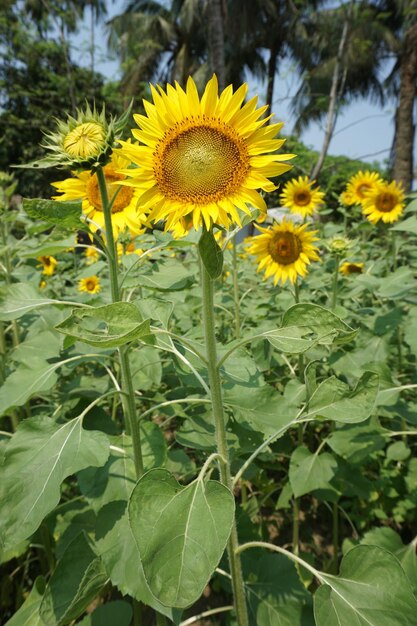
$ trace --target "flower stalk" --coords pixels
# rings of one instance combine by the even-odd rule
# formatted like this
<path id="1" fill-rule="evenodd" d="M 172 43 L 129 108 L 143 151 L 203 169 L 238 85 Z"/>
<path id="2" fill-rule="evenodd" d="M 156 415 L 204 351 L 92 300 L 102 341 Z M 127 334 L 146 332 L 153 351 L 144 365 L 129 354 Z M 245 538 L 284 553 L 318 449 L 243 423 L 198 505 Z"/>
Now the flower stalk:
<path id="1" fill-rule="evenodd" d="M 132 438 L 135 469 L 137 478 L 141 477 L 144 471 L 141 444 L 141 438 L 139 424 L 136 413 L 136 405 L 129 360 L 126 346 L 119 346 L 118 351 L 121 371 L 122 385 L 122 401 L 124 414 L 126 422 L 126 431 Z M 117 302 L 121 301 L 121 296 L 118 277 L 118 269 L 117 252 L 113 232 L 111 216 L 111 204 L 109 199 L 105 177 L 102 166 L 97 167 L 97 176 L 100 192 L 105 223 L 106 239 L 106 251 L 108 262 L 110 278 L 112 302 Z"/>
<path id="2" fill-rule="evenodd" d="M 220 376 L 217 360 L 214 313 L 214 287 L 213 282 L 202 262 L 203 322 L 206 349 L 207 365 L 216 437 L 217 451 L 223 460 L 219 460 L 221 483 L 233 491 L 231 476 L 229 455 L 227 445 Z M 248 617 L 240 556 L 236 553 L 239 546 L 237 533 L 236 522 L 234 521 L 228 544 L 228 553 L 232 582 L 236 615 L 238 626 L 248 626 Z"/>

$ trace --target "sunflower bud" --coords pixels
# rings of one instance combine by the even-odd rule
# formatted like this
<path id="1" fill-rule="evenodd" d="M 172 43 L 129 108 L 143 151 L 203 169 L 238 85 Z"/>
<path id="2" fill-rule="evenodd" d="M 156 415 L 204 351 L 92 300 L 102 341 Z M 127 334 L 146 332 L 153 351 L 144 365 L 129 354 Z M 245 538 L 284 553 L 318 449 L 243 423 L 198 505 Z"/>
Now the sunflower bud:
<path id="1" fill-rule="evenodd" d="M 336 236 L 331 238 L 327 245 L 328 249 L 333 256 L 343 257 L 347 252 L 353 246 L 355 242 L 345 237 L 341 236 Z"/>
<path id="2" fill-rule="evenodd" d="M 45 134 L 46 139 L 42 146 L 51 153 L 44 158 L 19 167 L 34 168 L 42 168 L 55 167 L 76 170 L 93 170 L 100 166 L 104 166 L 109 162 L 111 154 L 130 115 L 130 108 L 119 118 L 111 118 L 107 122 L 104 106 L 100 114 L 95 108 L 91 109 L 88 104 L 84 110 L 77 110 L 76 118 L 68 115 L 66 121 L 57 120 L 57 130 Z"/>

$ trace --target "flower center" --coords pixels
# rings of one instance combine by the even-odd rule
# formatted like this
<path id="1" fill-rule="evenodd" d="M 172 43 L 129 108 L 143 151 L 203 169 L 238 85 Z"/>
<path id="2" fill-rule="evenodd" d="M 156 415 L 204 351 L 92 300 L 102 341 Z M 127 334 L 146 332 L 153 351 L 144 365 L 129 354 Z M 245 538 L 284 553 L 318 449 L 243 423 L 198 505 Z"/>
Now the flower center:
<path id="1" fill-rule="evenodd" d="M 299 206 L 305 206 L 309 204 L 311 200 L 311 194 L 306 190 L 301 190 L 303 191 L 299 191 L 295 192 L 294 197 L 294 203 Z"/>
<path id="2" fill-rule="evenodd" d="M 362 183 L 362 184 L 358 186 L 357 190 L 357 194 L 361 199 L 365 199 L 366 195 L 366 193 L 370 190 L 372 186 L 370 184 L 366 183 Z"/>
<path id="3" fill-rule="evenodd" d="M 376 206 L 379 211 L 384 212 L 391 212 L 395 208 L 396 204 L 396 197 L 392 194 L 388 192 L 385 192 L 378 195 L 376 201 Z"/>
<path id="4" fill-rule="evenodd" d="M 93 279 L 88 279 L 86 282 L 86 287 L 88 291 L 94 291 L 96 287 L 96 281 Z"/>
<path id="5" fill-rule="evenodd" d="M 348 263 L 347 269 L 348 273 L 352 274 L 353 273 L 363 273 L 363 269 L 362 266 L 359 265 L 354 263 L 350 263 L 349 265 Z"/>
<path id="6" fill-rule="evenodd" d="M 271 239 L 268 246 L 268 250 L 273 260 L 282 265 L 288 265 L 295 262 L 299 257 L 300 253 L 302 250 L 302 245 L 298 236 L 290 232 L 277 232 Z"/>
<path id="7" fill-rule="evenodd" d="M 105 138 L 104 128 L 100 124 L 93 122 L 81 123 L 66 135 L 63 141 L 63 148 L 70 156 L 86 158 L 97 155 L 102 149 Z"/>
<path id="8" fill-rule="evenodd" d="M 163 137 L 156 148 L 154 173 L 159 186 L 163 194 L 171 199 L 183 202 L 192 202 L 196 204 L 205 204 L 218 201 L 237 190 L 249 172 L 249 158 L 245 144 L 235 131 L 224 124 L 217 122 L 215 127 L 209 126 L 209 121 L 190 127 L 190 120 L 187 119 L 177 125 Z"/>
<path id="9" fill-rule="evenodd" d="M 118 181 L 126 179 L 124 175 L 116 173 L 111 166 L 106 166 L 104 169 L 105 178 L 109 199 L 111 202 L 114 196 L 115 196 L 112 206 L 112 213 L 116 213 L 124 210 L 131 202 L 134 192 L 133 188 L 119 185 Z M 95 173 L 89 180 L 87 184 L 87 196 L 90 203 L 96 210 L 103 211 L 97 176 Z"/>

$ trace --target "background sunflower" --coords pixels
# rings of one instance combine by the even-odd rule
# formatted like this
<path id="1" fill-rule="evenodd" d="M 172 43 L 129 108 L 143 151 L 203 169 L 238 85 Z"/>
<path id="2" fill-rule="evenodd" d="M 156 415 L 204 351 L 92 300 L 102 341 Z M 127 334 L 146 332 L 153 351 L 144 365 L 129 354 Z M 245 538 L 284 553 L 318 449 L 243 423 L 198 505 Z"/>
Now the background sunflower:
<path id="1" fill-rule="evenodd" d="M 320 191 L 320 186 L 313 189 L 314 181 L 309 181 L 308 176 L 300 176 L 287 182 L 282 191 L 280 198 L 281 206 L 287 207 L 291 212 L 300 214 L 304 217 L 311 215 L 323 204 L 325 194 Z"/>

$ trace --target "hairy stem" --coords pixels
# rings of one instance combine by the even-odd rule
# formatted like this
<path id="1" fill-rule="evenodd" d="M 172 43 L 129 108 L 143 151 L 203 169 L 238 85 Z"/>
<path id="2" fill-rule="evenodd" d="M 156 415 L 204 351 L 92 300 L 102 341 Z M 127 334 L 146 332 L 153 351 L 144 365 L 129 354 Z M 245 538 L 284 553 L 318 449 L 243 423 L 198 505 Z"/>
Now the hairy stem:
<path id="1" fill-rule="evenodd" d="M 217 355 L 214 316 L 214 295 L 213 282 L 202 263 L 203 318 L 203 323 L 206 348 L 207 364 L 213 415 L 215 424 L 217 451 L 222 458 L 219 463 L 221 482 L 232 491 L 232 485 L 229 455 L 227 446 L 220 377 L 217 362 Z M 235 520 L 228 543 L 228 552 L 237 621 L 239 626 L 248 626 L 248 617 L 240 557 L 236 552 L 239 546 Z"/>

